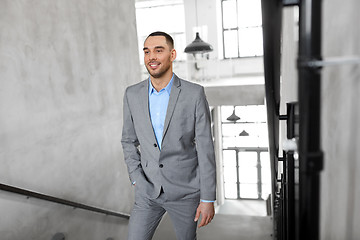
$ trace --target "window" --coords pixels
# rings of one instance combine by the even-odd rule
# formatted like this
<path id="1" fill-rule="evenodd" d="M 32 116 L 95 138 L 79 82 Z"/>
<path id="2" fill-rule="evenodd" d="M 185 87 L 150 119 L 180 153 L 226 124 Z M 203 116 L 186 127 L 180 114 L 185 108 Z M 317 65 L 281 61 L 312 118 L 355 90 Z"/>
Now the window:
<path id="1" fill-rule="evenodd" d="M 223 152 L 223 162 L 224 182 L 225 198 L 232 199 L 266 199 L 271 190 L 270 165 L 270 160 L 268 150 L 268 137 L 266 121 L 266 109 L 264 105 L 258 106 L 238 106 L 234 108 L 233 106 L 221 106 L 222 126 Z M 226 120 L 232 113 L 235 109 L 235 114 L 241 118 L 235 122 Z M 241 134 L 244 130 L 247 134 Z"/>
<path id="2" fill-rule="evenodd" d="M 170 2 L 162 1 L 140 1 L 136 2 L 136 12 L 137 30 L 138 38 L 139 54 L 140 62 L 143 63 L 143 45 L 144 41 L 148 35 L 152 32 L 159 31 L 163 31 L 169 34 L 173 37 L 175 45 L 175 49 L 177 50 L 177 56 L 176 60 L 185 60 L 187 56 L 183 52 L 186 46 L 185 29 L 185 18 L 183 0 L 174 0 Z"/>
<path id="3" fill-rule="evenodd" d="M 222 14 L 223 44 L 223 52 L 224 58 L 254 57 L 263 55 L 262 21 L 261 8 L 261 0 L 221 0 Z"/>

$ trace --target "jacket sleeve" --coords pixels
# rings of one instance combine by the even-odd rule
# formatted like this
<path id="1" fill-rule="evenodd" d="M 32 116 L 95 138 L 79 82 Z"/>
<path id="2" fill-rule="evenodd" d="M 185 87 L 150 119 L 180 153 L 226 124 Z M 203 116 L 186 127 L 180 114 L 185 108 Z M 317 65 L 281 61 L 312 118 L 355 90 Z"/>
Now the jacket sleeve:
<path id="1" fill-rule="evenodd" d="M 129 105 L 127 95 L 127 90 L 125 91 L 123 102 L 123 122 L 122 137 L 121 141 L 124 155 L 124 159 L 127 165 L 129 176 L 131 183 L 134 183 L 140 174 L 144 174 L 141 166 L 141 155 L 139 150 L 139 146 L 140 146 L 134 126 L 130 108 Z"/>
<path id="2" fill-rule="evenodd" d="M 197 101 L 196 108 L 195 133 L 196 149 L 197 149 L 198 161 L 200 173 L 200 198 L 203 199 L 212 201 L 216 199 L 216 167 L 215 156 L 211 131 L 211 123 L 210 112 L 207 100 L 204 92 L 204 88 L 202 87 Z"/>

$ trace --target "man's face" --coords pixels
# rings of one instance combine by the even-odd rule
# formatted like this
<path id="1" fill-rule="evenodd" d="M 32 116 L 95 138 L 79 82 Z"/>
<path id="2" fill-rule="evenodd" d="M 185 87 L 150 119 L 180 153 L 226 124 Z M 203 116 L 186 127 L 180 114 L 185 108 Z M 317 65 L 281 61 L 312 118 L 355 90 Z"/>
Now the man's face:
<path id="1" fill-rule="evenodd" d="M 166 73 L 170 71 L 172 72 L 172 63 L 176 57 L 176 52 L 174 49 L 170 49 L 169 45 L 168 45 L 164 36 L 149 36 L 144 43 L 144 63 L 150 75 L 154 78 L 160 78 Z"/>

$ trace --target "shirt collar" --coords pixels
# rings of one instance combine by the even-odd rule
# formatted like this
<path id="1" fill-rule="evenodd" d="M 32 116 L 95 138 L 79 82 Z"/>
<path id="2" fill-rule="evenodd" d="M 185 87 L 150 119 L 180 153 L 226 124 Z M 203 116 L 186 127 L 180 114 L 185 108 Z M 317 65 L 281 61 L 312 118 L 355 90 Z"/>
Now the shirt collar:
<path id="1" fill-rule="evenodd" d="M 171 80 L 170 81 L 165 88 L 161 89 L 160 91 L 164 89 L 166 90 L 164 91 L 167 91 L 170 96 L 171 90 L 171 86 L 172 88 L 174 75 L 173 73 Z M 150 95 L 155 91 L 157 90 L 152 86 L 152 85 L 150 77 L 149 78 L 149 95 Z"/>

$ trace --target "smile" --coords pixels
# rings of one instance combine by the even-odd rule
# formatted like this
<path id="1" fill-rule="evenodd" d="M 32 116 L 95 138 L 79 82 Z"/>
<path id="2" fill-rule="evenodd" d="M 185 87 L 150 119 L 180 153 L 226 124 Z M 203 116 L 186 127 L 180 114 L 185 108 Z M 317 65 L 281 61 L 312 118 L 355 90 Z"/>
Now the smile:
<path id="1" fill-rule="evenodd" d="M 148 66 L 149 64 L 150 68 L 155 69 L 161 64 L 159 63 L 149 63 Z"/>

